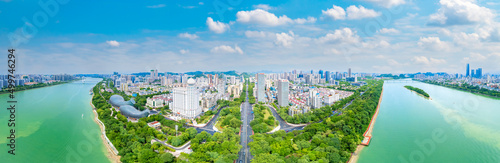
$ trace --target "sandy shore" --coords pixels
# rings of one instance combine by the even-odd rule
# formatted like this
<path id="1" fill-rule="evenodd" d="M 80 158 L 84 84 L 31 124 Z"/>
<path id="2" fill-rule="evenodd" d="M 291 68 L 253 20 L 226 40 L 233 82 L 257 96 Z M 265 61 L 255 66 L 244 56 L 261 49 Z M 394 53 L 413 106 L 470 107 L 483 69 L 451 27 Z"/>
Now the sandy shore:
<path id="1" fill-rule="evenodd" d="M 369 125 L 369 126 L 364 134 L 365 137 L 372 137 L 372 135 L 373 127 L 375 123 L 378 116 L 379 110 L 383 95 L 383 89 L 382 87 L 382 92 L 379 99 L 378 105 L 374 114 Z M 356 163 L 359 158 L 359 155 L 362 150 L 365 146 L 366 145 L 358 145 L 355 152 L 353 153 L 352 154 L 350 160 L 349 159 L 348 163 Z"/>
<path id="2" fill-rule="evenodd" d="M 120 156 L 115 154 L 113 151 L 112 147 L 107 143 L 103 134 L 100 134 L 101 136 L 100 135 L 103 144 L 105 145 L 107 150 L 107 154 L 106 155 L 111 162 L 116 163 L 121 163 L 120 160 Z M 93 118 L 94 122 L 96 122 L 100 128 L 101 132 L 102 133 L 106 132 L 105 131 L 105 130 L 101 124 L 97 121 L 98 117 L 97 113 L 96 113 L 94 105 L 93 105 L 91 101 L 90 104 L 92 106 L 95 117 Z"/>

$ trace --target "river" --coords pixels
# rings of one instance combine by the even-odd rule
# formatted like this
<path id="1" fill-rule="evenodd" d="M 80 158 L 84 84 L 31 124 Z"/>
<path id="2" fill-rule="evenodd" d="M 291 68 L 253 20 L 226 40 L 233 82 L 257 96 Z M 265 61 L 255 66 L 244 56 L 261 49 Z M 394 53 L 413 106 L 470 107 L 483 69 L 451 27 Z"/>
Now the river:
<path id="1" fill-rule="evenodd" d="M 383 97 L 380 107 L 379 114 L 373 129 L 373 137 L 369 146 L 360 151 L 358 163 L 398 163 L 429 162 L 440 163 L 444 162 L 463 163 L 500 163 L 500 100 L 439 86 L 418 82 L 404 83 L 393 83 L 385 81 Z M 405 84 L 424 89 L 433 100 L 428 100 L 405 88 Z"/>
<path id="2" fill-rule="evenodd" d="M 36 162 L 48 162 L 52 163 L 67 162 L 111 162 L 106 156 L 106 150 L 100 137 L 100 129 L 97 123 L 93 121 L 94 116 L 90 103 L 92 97 L 88 91 L 98 82 L 103 79 L 95 79 L 87 78 L 84 84 L 80 81 L 48 87 L 16 92 L 15 95 L 18 102 L 16 106 L 16 145 L 15 156 L 8 153 L 7 139 L 10 128 L 7 124 L 9 113 L 6 109 L 2 109 L 0 116 L 0 129 L 1 133 L 0 144 L 0 154 L 1 162 L 13 163 Z M 8 94 L 2 94 L 0 97 L 0 103 L 3 108 L 7 107 Z"/>

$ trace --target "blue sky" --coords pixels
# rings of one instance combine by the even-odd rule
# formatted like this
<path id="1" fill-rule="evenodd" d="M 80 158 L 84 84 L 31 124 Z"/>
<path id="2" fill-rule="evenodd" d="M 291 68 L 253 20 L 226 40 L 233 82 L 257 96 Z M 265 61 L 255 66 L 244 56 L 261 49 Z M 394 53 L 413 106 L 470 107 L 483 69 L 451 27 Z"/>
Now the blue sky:
<path id="1" fill-rule="evenodd" d="M 500 27 L 498 14 L 500 3 L 492 0 L 451 0 L 429 1 L 402 0 L 310 1 L 301 0 L 285 1 L 247 1 L 243 0 L 187 1 L 166 1 L 158 0 L 136 1 L 99 1 L 41 0 L 49 4 L 57 4 L 58 7 L 40 5 L 38 0 L 0 0 L 0 48 L 5 49 L 15 47 L 18 51 L 18 73 L 109 73 L 115 71 L 126 73 L 144 71 L 157 67 L 161 72 L 210 71 L 221 71 L 232 70 L 253 72 L 263 70 L 279 71 L 302 70 L 318 70 L 345 71 L 350 67 L 356 72 L 380 73 L 435 72 L 464 73 L 466 63 L 470 63 L 473 69 L 482 67 L 484 73 L 500 73 Z M 15 43 L 11 37 L 22 38 L 22 42 Z"/>

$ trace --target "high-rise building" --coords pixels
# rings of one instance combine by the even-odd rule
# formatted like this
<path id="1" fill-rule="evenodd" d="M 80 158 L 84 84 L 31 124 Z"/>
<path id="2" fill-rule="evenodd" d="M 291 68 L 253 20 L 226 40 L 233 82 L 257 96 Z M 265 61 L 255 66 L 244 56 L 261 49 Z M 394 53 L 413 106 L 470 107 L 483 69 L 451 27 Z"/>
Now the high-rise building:
<path id="1" fill-rule="evenodd" d="M 321 99 L 320 95 L 317 90 L 310 90 L 309 94 L 310 106 L 315 109 L 322 107 L 321 106 Z"/>
<path id="2" fill-rule="evenodd" d="M 351 68 L 349 68 L 348 71 L 348 76 L 350 79 L 351 75 Z"/>
<path id="3" fill-rule="evenodd" d="M 324 75 L 323 70 L 319 70 L 320 78 L 324 78 Z"/>
<path id="4" fill-rule="evenodd" d="M 469 67 L 470 69 L 469 64 L 467 64 L 466 69 L 466 77 L 469 77 L 470 73 L 469 75 L 470 72 Z"/>
<path id="5" fill-rule="evenodd" d="M 471 69 L 470 72 L 470 77 L 475 77 L 475 73 L 474 69 Z"/>
<path id="6" fill-rule="evenodd" d="M 330 71 L 325 71 L 325 78 L 327 82 L 330 82 L 331 78 L 331 76 Z"/>
<path id="7" fill-rule="evenodd" d="M 259 73 L 258 75 L 257 73 L 257 101 L 260 102 L 265 102 L 265 75 L 263 73 Z"/>
<path id="8" fill-rule="evenodd" d="M 201 112 L 202 110 L 199 104 L 199 93 L 195 86 L 196 81 L 194 79 L 190 78 L 187 82 L 187 87 L 182 87 L 174 88 L 173 91 L 173 97 L 172 110 L 173 114 L 187 119 L 193 119 L 197 117 Z"/>
<path id="9" fill-rule="evenodd" d="M 279 106 L 288 106 L 289 104 L 288 98 L 289 92 L 289 81 L 287 80 L 282 79 L 278 81 L 278 87 L 277 85 L 278 93 L 277 98 Z"/>
<path id="10" fill-rule="evenodd" d="M 483 69 L 481 68 L 477 68 L 476 73 L 477 78 L 483 78 Z"/>

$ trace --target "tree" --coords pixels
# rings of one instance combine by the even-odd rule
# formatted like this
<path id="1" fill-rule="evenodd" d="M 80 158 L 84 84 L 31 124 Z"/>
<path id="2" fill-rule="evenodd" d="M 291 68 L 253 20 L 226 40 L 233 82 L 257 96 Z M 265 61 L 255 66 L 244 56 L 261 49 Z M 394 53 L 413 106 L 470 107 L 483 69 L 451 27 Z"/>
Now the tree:
<path id="1" fill-rule="evenodd" d="M 174 161 L 174 157 L 171 153 L 167 152 L 165 153 L 164 153 L 160 155 L 160 160 L 165 163 L 169 163 Z"/>
<path id="2" fill-rule="evenodd" d="M 284 163 L 284 160 L 277 154 L 262 153 L 255 156 L 251 161 L 251 162 L 256 163 Z"/>
<path id="3" fill-rule="evenodd" d="M 230 126 L 234 128 L 238 128 L 240 126 L 242 122 L 236 118 L 232 118 L 234 119 L 231 119 L 230 124 Z"/>
<path id="4" fill-rule="evenodd" d="M 156 153 L 151 149 L 142 149 L 139 154 L 139 162 L 144 163 L 156 163 L 160 161 Z"/>
<path id="5" fill-rule="evenodd" d="M 186 133 L 190 134 L 189 135 L 189 139 L 194 139 L 192 138 L 196 137 L 197 133 L 196 129 L 191 127 L 191 128 L 186 129 Z"/>
<path id="6" fill-rule="evenodd" d="M 173 136 L 171 143 L 172 141 L 172 145 L 174 146 L 178 146 L 182 144 L 183 142 L 182 138 L 181 138 L 178 136 L 174 137 Z"/>

